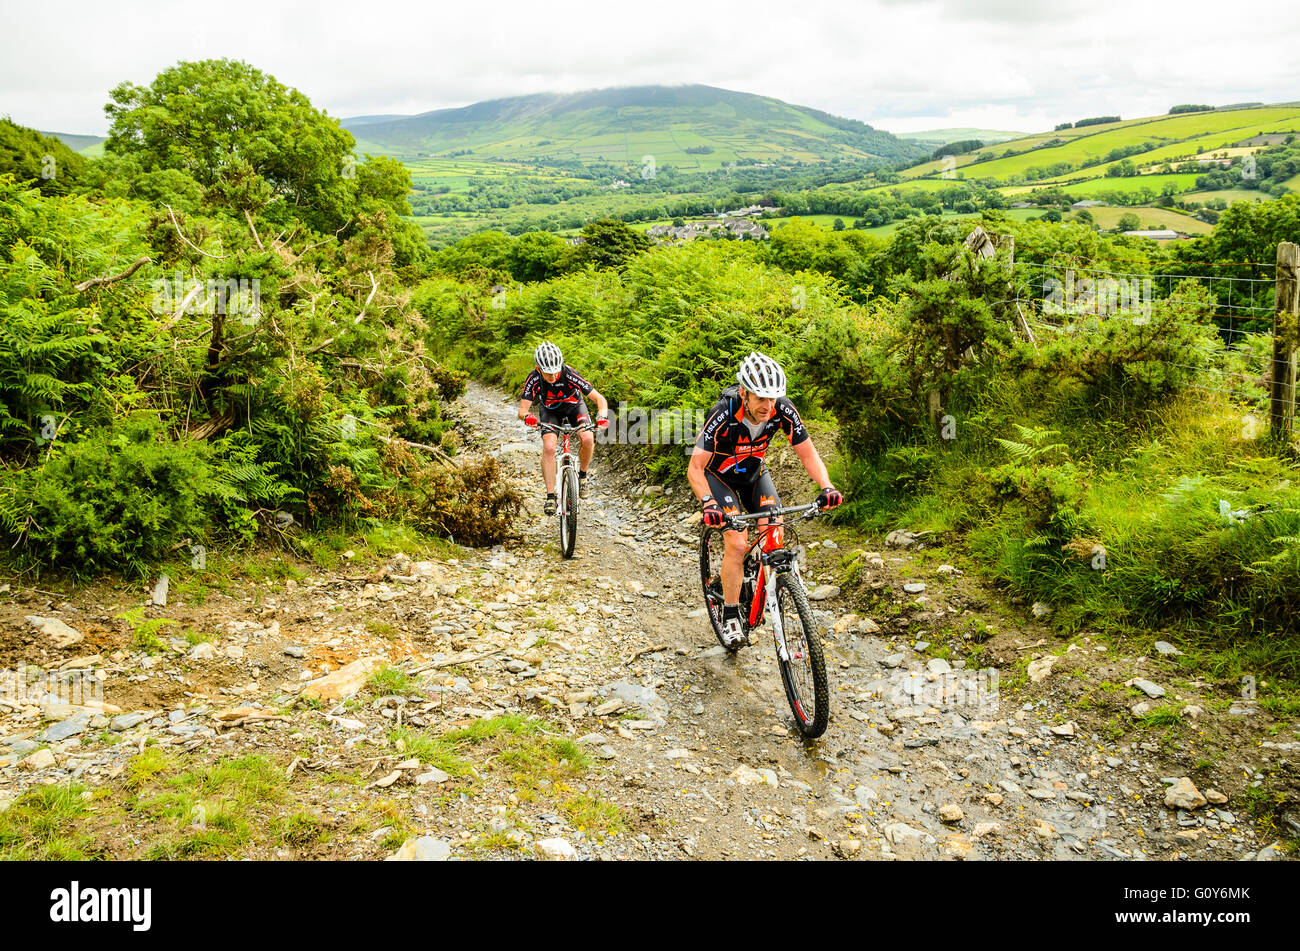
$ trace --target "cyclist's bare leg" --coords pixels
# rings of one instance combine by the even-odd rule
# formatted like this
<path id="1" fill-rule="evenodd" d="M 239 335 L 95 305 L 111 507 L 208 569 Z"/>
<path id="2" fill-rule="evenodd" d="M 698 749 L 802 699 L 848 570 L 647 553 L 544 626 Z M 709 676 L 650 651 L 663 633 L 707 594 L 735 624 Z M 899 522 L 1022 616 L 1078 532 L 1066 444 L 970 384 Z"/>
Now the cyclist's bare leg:
<path id="1" fill-rule="evenodd" d="M 742 568 L 744 556 L 747 549 L 747 532 L 728 530 L 723 532 L 725 547 L 721 572 L 724 600 L 725 604 L 735 604 L 739 602 L 742 584 Z"/>
<path id="2" fill-rule="evenodd" d="M 579 454 L 580 462 L 580 471 L 586 472 L 594 453 L 594 441 L 593 434 L 589 431 L 582 431 L 579 435 L 581 445 Z"/>
<path id="3" fill-rule="evenodd" d="M 547 494 L 554 494 L 556 479 L 556 461 L 555 454 L 557 438 L 554 433 L 543 433 L 542 438 L 543 445 L 542 460 L 542 470 Z"/>

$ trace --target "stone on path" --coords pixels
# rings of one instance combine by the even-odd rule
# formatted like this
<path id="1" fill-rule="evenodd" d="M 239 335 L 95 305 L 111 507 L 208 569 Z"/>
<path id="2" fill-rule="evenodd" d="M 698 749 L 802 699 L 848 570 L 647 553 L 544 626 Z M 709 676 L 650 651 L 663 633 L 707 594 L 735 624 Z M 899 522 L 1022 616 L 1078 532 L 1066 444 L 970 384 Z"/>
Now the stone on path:
<path id="1" fill-rule="evenodd" d="M 1152 698 L 1159 698 L 1165 696 L 1166 692 L 1164 688 L 1157 685 L 1150 681 L 1143 678 L 1134 678 L 1125 682 L 1125 686 L 1135 687 Z"/>
<path id="2" fill-rule="evenodd" d="M 451 851 L 450 845 L 445 841 L 429 836 L 408 838 L 394 854 L 388 857 L 385 861 L 445 861 L 450 857 Z"/>
<path id="3" fill-rule="evenodd" d="M 1032 661 L 1028 666 L 1027 671 L 1030 680 L 1034 683 L 1040 683 L 1050 675 L 1055 665 L 1060 659 L 1058 656 L 1052 655 Z"/>
<path id="4" fill-rule="evenodd" d="M 535 843 L 535 847 L 541 858 L 548 860 L 565 861 L 577 860 L 577 852 L 573 845 L 563 838 L 546 838 Z"/>
<path id="5" fill-rule="evenodd" d="M 1194 810 L 1206 805 L 1207 799 L 1199 791 L 1188 777 L 1180 777 L 1166 792 L 1164 803 L 1168 808 Z"/>
<path id="6" fill-rule="evenodd" d="M 768 783 L 776 787 L 777 783 L 775 772 L 771 770 L 756 770 L 742 763 L 728 777 L 741 786 L 760 785 Z"/>
<path id="7" fill-rule="evenodd" d="M 324 702 L 350 698 L 360 691 L 365 685 L 371 674 L 380 669 L 385 663 L 379 658 L 367 657 L 356 660 L 325 676 L 309 682 L 302 688 L 301 696 Z"/>
<path id="8" fill-rule="evenodd" d="M 56 765 L 55 757 L 49 749 L 40 749 L 22 760 L 19 765 L 30 770 L 36 770 L 50 768 Z"/>
<path id="9" fill-rule="evenodd" d="M 40 634 L 49 638 L 57 649 L 65 649 L 84 639 L 84 634 L 57 618 L 49 618 L 38 616 L 27 616 L 27 620 L 37 627 Z"/>
<path id="10" fill-rule="evenodd" d="M 86 731 L 88 724 L 88 718 L 83 716 L 74 716 L 56 723 L 52 724 L 39 734 L 38 739 L 43 742 L 58 742 Z"/>

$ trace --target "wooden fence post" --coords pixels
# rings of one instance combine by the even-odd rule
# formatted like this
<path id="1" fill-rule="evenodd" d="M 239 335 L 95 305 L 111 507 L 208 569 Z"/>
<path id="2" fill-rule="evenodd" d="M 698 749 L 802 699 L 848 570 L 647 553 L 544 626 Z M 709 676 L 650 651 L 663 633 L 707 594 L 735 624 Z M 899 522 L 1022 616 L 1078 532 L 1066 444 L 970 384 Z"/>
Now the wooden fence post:
<path id="1" fill-rule="evenodd" d="M 1289 242 L 1280 242 L 1277 249 L 1276 284 L 1276 304 L 1270 411 L 1271 432 L 1274 439 L 1287 441 L 1293 431 L 1296 402 L 1297 363 L 1297 349 L 1300 345 L 1300 295 L 1297 290 L 1300 277 L 1300 245 Z"/>

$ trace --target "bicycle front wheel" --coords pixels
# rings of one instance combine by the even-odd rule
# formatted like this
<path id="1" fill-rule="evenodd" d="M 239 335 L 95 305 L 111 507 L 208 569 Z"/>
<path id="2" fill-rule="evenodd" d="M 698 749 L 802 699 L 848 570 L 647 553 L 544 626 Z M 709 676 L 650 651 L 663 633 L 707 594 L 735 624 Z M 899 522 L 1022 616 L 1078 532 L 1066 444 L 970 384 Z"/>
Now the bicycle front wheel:
<path id="1" fill-rule="evenodd" d="M 718 642 L 732 652 L 739 648 L 735 645 L 728 645 L 723 636 L 723 615 L 724 599 L 721 575 L 723 557 L 725 553 L 725 542 L 722 530 L 715 528 L 705 528 L 701 535 L 700 550 L 700 567 L 702 587 L 707 615 Z"/>
<path id="2" fill-rule="evenodd" d="M 829 690 L 822 649 L 817 630 L 802 582 L 791 573 L 781 573 L 776 580 L 776 611 L 782 625 L 788 657 L 782 660 L 778 645 L 778 663 L 789 703 L 801 733 L 808 738 L 820 737 L 827 728 L 829 717 Z"/>
<path id="3" fill-rule="evenodd" d="M 559 506 L 561 553 L 564 558 L 572 558 L 576 541 L 578 500 L 579 496 L 578 480 L 576 470 L 570 467 L 563 471 L 561 480 Z"/>

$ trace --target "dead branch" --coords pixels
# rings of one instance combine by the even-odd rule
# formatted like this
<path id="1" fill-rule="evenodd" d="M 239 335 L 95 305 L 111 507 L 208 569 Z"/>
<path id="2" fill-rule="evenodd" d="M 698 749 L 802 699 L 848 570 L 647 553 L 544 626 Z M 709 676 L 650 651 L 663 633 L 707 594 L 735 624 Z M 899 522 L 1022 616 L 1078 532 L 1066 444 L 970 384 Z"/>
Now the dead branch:
<path id="1" fill-rule="evenodd" d="M 234 410 L 228 410 L 223 413 L 198 424 L 188 432 L 189 438 L 197 440 L 205 440 L 232 425 L 234 421 Z"/>
<path id="2" fill-rule="evenodd" d="M 403 439 L 399 437 L 391 437 L 377 434 L 377 438 L 390 444 L 395 443 L 422 449 L 431 453 L 443 461 L 450 464 L 452 460 L 450 456 L 442 450 L 436 447 Z"/>
<path id="3" fill-rule="evenodd" d="M 643 655 L 664 651 L 669 649 L 671 645 L 665 644 L 662 644 L 640 649 L 636 651 L 624 662 L 625 666 L 629 665 Z"/>
<path id="4" fill-rule="evenodd" d="M 360 323 L 364 317 L 367 309 L 377 291 L 379 284 L 374 278 L 372 273 L 368 271 L 367 274 L 371 281 L 372 285 L 371 290 L 359 314 L 354 318 L 352 322 L 354 326 Z M 336 340 L 338 335 L 336 335 L 306 352 L 308 356 L 316 353 L 330 345 Z"/>
<path id="5" fill-rule="evenodd" d="M 231 721 L 216 721 L 216 727 L 218 731 L 240 727 L 253 723 L 273 721 L 292 722 L 289 717 L 280 715 L 272 715 L 257 713 L 253 713 Z"/>
<path id="6" fill-rule="evenodd" d="M 180 228 L 173 211 L 170 205 L 165 205 L 167 208 L 176 232 L 182 241 L 201 254 L 219 260 L 224 260 L 226 255 L 217 255 L 204 251 L 187 238 L 183 233 Z"/>
<path id="7" fill-rule="evenodd" d="M 505 646 L 497 649 L 476 655 L 458 655 L 439 661 L 417 667 L 410 671 L 411 676 L 429 670 L 435 670 L 474 662 L 485 659 L 505 651 Z"/>
<path id="8" fill-rule="evenodd" d="M 256 229 L 250 213 L 247 209 L 244 209 L 244 215 L 259 249 L 265 252 L 265 248 Z"/>
<path id="9" fill-rule="evenodd" d="M 130 276 L 143 265 L 152 261 L 148 256 L 142 256 L 125 270 L 118 274 L 109 276 L 92 278 L 74 285 L 75 290 L 81 292 L 90 288 L 114 283 Z"/>

